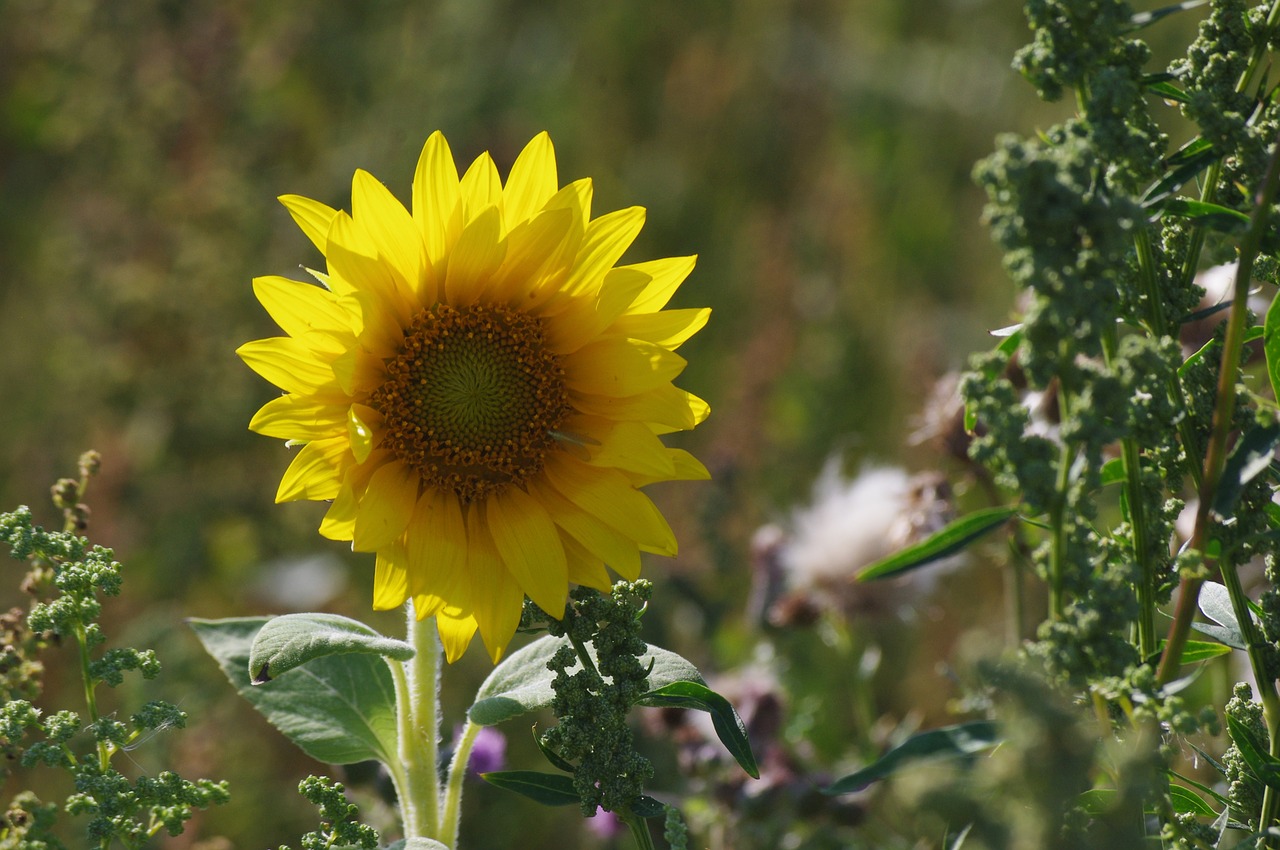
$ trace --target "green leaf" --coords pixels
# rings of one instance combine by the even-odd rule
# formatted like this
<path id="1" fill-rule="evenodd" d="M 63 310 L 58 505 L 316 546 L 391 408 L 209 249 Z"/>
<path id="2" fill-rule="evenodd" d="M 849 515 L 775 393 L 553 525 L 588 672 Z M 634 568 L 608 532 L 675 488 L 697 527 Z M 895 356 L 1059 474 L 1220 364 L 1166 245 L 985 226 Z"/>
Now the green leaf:
<path id="1" fill-rule="evenodd" d="M 1210 143 L 1202 138 L 1197 137 L 1164 161 L 1168 173 L 1146 190 L 1141 203 L 1146 207 L 1154 206 L 1171 195 L 1206 169 L 1219 156 Z"/>
<path id="2" fill-rule="evenodd" d="M 1172 198 L 1155 205 L 1160 211 L 1162 216 L 1174 215 L 1187 218 L 1200 223 L 1207 227 L 1229 233 L 1235 233 L 1241 226 L 1249 224 L 1249 217 L 1243 213 L 1220 205 L 1184 198 Z"/>
<path id="3" fill-rule="evenodd" d="M 1024 335 L 1023 327 L 1021 323 L 992 331 L 991 336 L 1004 337 L 994 350 L 1010 358 L 1018 348 Z M 966 400 L 964 408 L 963 426 L 966 433 L 974 433 L 977 423 L 976 407 Z M 994 364 L 987 364 L 983 370 L 984 376 L 990 380 L 994 379 L 1002 367 L 997 368 Z"/>
<path id="4" fill-rule="evenodd" d="M 559 647 L 569 644 L 566 638 L 543 636 L 511 654 L 493 670 L 478 690 L 474 703 L 468 711 L 468 717 L 478 725 L 492 726 L 525 713 L 549 707 L 555 697 L 551 685 L 554 675 L 546 666 Z M 656 646 L 650 646 L 640 660 L 646 668 L 652 663 L 649 674 L 650 689 L 679 681 L 703 682 L 702 677 L 693 664 L 677 654 Z M 595 649 L 588 644 L 588 652 L 595 661 Z"/>
<path id="5" fill-rule="evenodd" d="M 1215 817 L 1219 814 L 1205 801 L 1197 794 L 1188 788 L 1175 784 L 1170 784 L 1170 794 L 1174 810 L 1178 813 L 1189 813 L 1201 816 Z"/>
<path id="6" fill-rule="evenodd" d="M 1230 736 L 1245 763 L 1259 780 L 1274 789 L 1280 790 L 1280 761 L 1260 748 L 1251 731 L 1240 721 L 1228 714 L 1226 717 Z"/>
<path id="7" fill-rule="evenodd" d="M 744 724 L 728 700 L 700 682 L 690 681 L 678 681 L 651 690 L 637 702 L 642 705 L 664 707 L 676 707 L 706 711 L 710 714 L 716 732 L 721 741 L 742 768 L 754 778 L 759 778 L 759 770 L 751 749 Z"/>
<path id="8" fill-rule="evenodd" d="M 1209 787 L 1195 780 L 1178 773 L 1172 770 L 1167 770 L 1168 774 L 1186 783 L 1189 787 L 1209 796 L 1212 799 L 1221 805 L 1225 806 L 1229 806 L 1229 801 L 1226 797 Z M 1219 766 L 1214 761 L 1213 766 Z"/>
<path id="9" fill-rule="evenodd" d="M 256 636 L 251 650 L 248 670 L 254 684 L 261 684 L 312 660 L 327 656 L 352 653 L 366 653 L 388 657 L 398 661 L 409 660 L 415 653 L 414 648 L 406 642 L 385 637 L 365 624 L 350 618 L 332 614 L 304 613 L 279 616 L 268 620 Z"/>
<path id="10" fill-rule="evenodd" d="M 1209 0 L 1185 0 L 1173 5 L 1150 11 L 1136 13 L 1132 15 L 1131 22 L 1135 31 L 1158 21 L 1170 15 L 1199 7 L 1206 4 Z"/>
<path id="11" fill-rule="evenodd" d="M 365 654 L 334 655 L 316 659 L 305 666 L 290 671 L 262 686 L 252 686 L 249 677 L 249 659 L 254 640 L 269 618 L 256 617 L 219 620 L 188 620 L 207 651 L 213 656 L 234 687 L 272 724 L 310 756 L 324 763 L 345 764 L 373 760 L 389 763 L 397 753 L 397 738 L 394 687 L 389 669 L 381 657 Z"/>
<path id="12" fill-rule="evenodd" d="M 823 792 L 832 795 L 856 792 L 879 780 L 891 775 L 903 767 L 924 760 L 957 758 L 969 756 L 997 745 L 1001 740 L 996 725 L 990 721 L 975 721 L 922 732 L 914 736 L 886 753 L 874 763 L 837 781 Z"/>
<path id="13" fill-rule="evenodd" d="M 1238 649 L 1247 649 L 1240 624 L 1235 614 L 1227 588 L 1219 583 L 1208 581 L 1203 584 L 1198 599 L 1198 606 L 1204 615 L 1219 625 L 1219 629 L 1212 629 L 1202 624 L 1193 624 L 1197 630 L 1215 637 L 1223 643 Z"/>
<path id="14" fill-rule="evenodd" d="M 1275 399 L 1280 400 L 1280 306 L 1280 297 L 1273 300 L 1267 312 L 1264 322 L 1264 350 L 1268 374 Z"/>
<path id="15" fill-rule="evenodd" d="M 1189 99 L 1185 92 L 1171 83 L 1166 81 L 1149 82 L 1146 86 L 1148 91 L 1161 97 L 1168 100 L 1180 103 L 1188 103 Z"/>
<path id="16" fill-rule="evenodd" d="M 1101 472 L 1101 486 L 1104 487 L 1123 482 L 1127 479 L 1122 458 L 1117 457 L 1106 462 L 1103 466 Z"/>
<path id="17" fill-rule="evenodd" d="M 1187 641 L 1183 649 L 1179 662 L 1181 664 L 1188 664 L 1208 660 L 1232 652 L 1232 647 L 1223 643 L 1215 642 Z"/>
<path id="18" fill-rule="evenodd" d="M 1077 804 L 1084 813 L 1095 817 L 1103 815 L 1113 808 L 1118 792 L 1113 788 L 1093 788 L 1078 795 Z"/>
<path id="19" fill-rule="evenodd" d="M 857 576 L 858 582 L 883 578 L 920 567 L 959 551 L 986 534 L 1002 526 L 1017 513 L 1017 507 L 994 507 L 980 510 L 952 522 L 924 540 L 872 564 L 861 571 Z"/>
<path id="20" fill-rule="evenodd" d="M 562 774 L 550 774 L 533 771 L 516 770 L 485 773 L 481 774 L 481 778 L 497 787 L 520 794 L 541 804 L 549 806 L 559 806 L 581 804 L 581 799 L 574 787 L 572 777 Z"/>
<path id="21" fill-rule="evenodd" d="M 1276 446 L 1280 444 L 1280 424 L 1254 425 L 1239 439 L 1224 465 L 1211 508 L 1221 518 L 1227 518 L 1231 516 L 1246 485 L 1270 466 Z"/>
<path id="22" fill-rule="evenodd" d="M 642 818 L 651 818 L 662 817 L 666 814 L 666 809 L 665 805 L 656 799 L 647 795 L 641 795 L 632 802 L 630 806 L 632 813 Z"/>

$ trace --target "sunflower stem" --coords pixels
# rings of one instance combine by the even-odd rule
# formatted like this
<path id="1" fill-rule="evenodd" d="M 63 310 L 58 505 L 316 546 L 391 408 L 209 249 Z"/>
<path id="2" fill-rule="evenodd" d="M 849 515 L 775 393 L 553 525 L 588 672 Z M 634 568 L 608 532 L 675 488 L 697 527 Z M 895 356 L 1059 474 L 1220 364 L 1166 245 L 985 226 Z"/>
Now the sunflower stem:
<path id="1" fill-rule="evenodd" d="M 439 838 L 451 848 L 457 847 L 461 805 L 464 781 L 471 752 L 477 736 L 482 727 L 468 719 L 460 736 L 449 768 L 442 810 L 442 820 Z"/>
<path id="2" fill-rule="evenodd" d="M 400 768 L 403 776 L 403 787 L 397 787 L 405 838 L 426 838 L 441 840 L 441 792 L 438 765 L 440 664 L 441 650 L 433 617 L 418 620 L 411 602 L 407 607 L 407 635 L 416 652 L 413 658 L 403 664 L 401 674 L 393 677 L 396 685 Z"/>

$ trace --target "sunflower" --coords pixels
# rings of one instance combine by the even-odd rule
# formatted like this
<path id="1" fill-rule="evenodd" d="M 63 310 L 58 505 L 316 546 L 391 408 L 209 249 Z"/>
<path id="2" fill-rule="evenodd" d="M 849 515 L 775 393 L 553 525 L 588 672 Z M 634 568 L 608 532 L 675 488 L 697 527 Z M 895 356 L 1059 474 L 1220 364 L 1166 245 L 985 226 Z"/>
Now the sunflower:
<path id="1" fill-rule="evenodd" d="M 640 206 L 591 218 L 592 181 L 584 178 L 560 188 L 552 143 L 543 132 L 516 158 L 505 185 L 487 152 L 459 177 L 445 137 L 436 132 L 426 141 L 413 182 L 411 213 L 369 172 L 354 173 L 350 214 L 296 195 L 279 198 L 326 260 L 326 271 L 310 271 L 320 285 L 272 276 L 253 280 L 256 297 L 287 335 L 245 343 L 237 352 L 250 368 L 284 391 L 255 414 L 249 429 L 302 446 L 280 482 L 276 500 L 331 500 L 319 533 L 375 555 L 373 606 L 390 610 L 411 598 L 418 618 L 434 616 L 449 661 L 459 659 L 478 630 L 495 664 L 516 631 L 525 595 L 551 615 L 561 617 L 571 582 L 607 591 L 611 583 L 606 565 L 628 580 L 639 576 L 641 552 L 674 556 L 677 544 L 668 523 L 640 487 L 658 481 L 708 478 L 706 468 L 685 451 L 664 446 L 658 435 L 696 427 L 710 412 L 705 402 L 671 384 L 687 363 L 674 350 L 706 324 L 710 309 L 662 309 L 694 266 L 694 256 L 616 266 L 644 224 Z"/>

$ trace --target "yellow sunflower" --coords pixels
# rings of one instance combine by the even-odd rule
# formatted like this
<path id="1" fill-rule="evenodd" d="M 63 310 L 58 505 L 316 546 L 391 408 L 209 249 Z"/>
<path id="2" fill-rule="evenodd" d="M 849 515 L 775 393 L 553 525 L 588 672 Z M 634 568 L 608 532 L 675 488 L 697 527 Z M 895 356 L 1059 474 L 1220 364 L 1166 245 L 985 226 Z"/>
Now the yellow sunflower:
<path id="1" fill-rule="evenodd" d="M 448 660 L 460 658 L 477 629 L 495 663 L 516 631 L 525 594 L 554 617 L 562 615 L 570 582 L 608 590 L 607 565 L 627 579 L 638 577 L 641 551 L 674 556 L 677 544 L 666 520 L 639 487 L 656 481 L 707 478 L 707 470 L 686 451 L 665 447 L 657 435 L 693 428 L 709 414 L 707 403 L 671 384 L 687 363 L 674 350 L 705 325 L 710 309 L 662 309 L 694 266 L 694 256 L 615 266 L 643 226 L 644 210 L 638 206 L 591 218 L 592 183 L 586 178 L 560 188 L 552 143 L 544 132 L 524 147 L 504 186 L 491 156 L 482 153 L 460 179 L 444 136 L 436 132 L 425 144 L 413 182 L 411 213 L 367 171 L 355 172 L 350 214 L 293 194 L 279 198 L 328 262 L 326 272 L 311 271 L 320 285 L 271 276 L 254 280 L 255 295 L 287 335 L 246 343 L 237 352 L 249 367 L 285 392 L 256 412 L 249 429 L 302 446 L 282 478 L 276 500 L 332 500 L 319 532 L 376 556 L 373 605 L 388 610 L 412 598 L 418 618 L 435 616 Z"/>

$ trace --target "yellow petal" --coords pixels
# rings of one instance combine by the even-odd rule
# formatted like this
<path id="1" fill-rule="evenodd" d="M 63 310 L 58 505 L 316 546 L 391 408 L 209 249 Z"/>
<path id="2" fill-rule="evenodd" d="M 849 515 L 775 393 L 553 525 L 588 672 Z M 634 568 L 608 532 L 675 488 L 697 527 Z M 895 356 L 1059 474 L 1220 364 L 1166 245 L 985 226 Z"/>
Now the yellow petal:
<path id="1" fill-rule="evenodd" d="M 353 454 L 357 462 L 362 464 L 366 461 L 375 445 L 377 435 L 373 428 L 383 422 L 383 416 L 375 410 L 365 405 L 359 404 L 352 404 L 348 410 L 347 417 L 348 434 Z"/>
<path id="2" fill-rule="evenodd" d="M 563 531 L 562 540 L 567 536 L 572 538 L 597 558 L 629 580 L 635 580 L 639 575 L 641 567 L 640 555 L 636 542 L 573 504 L 548 483 L 531 481 L 529 485 L 530 491 L 546 508 L 557 526 Z"/>
<path id="3" fill-rule="evenodd" d="M 358 227 L 348 214 L 339 213 L 334 219 L 329 232 L 327 257 L 330 274 L 339 276 L 358 292 L 369 293 L 383 310 L 393 316 L 401 327 L 407 327 L 417 310 L 405 283 L 389 264 L 379 258 L 377 246 L 363 229 Z M 363 316 L 367 326 L 372 317 L 366 309 Z"/>
<path id="4" fill-rule="evenodd" d="M 328 230 L 338 211 L 318 201 L 292 194 L 280 195 L 278 200 L 284 205 L 300 228 L 322 254 L 326 251 Z"/>
<path id="5" fill-rule="evenodd" d="M 607 420 L 597 420 L 597 424 L 584 432 L 601 442 L 600 447 L 591 453 L 590 463 L 595 466 L 615 468 L 642 475 L 657 480 L 666 480 L 675 475 L 675 468 L 666 448 L 655 434 L 641 422 L 611 422 Z"/>
<path id="6" fill-rule="evenodd" d="M 458 500 L 454 494 L 428 487 L 419 499 L 406 536 L 411 569 L 411 587 L 420 616 L 430 616 L 448 607 L 463 610 L 471 609 L 471 584 L 467 569 L 468 538 L 466 526 Z"/>
<path id="7" fill-rule="evenodd" d="M 561 355 L 572 353 L 597 337 L 617 319 L 649 280 L 647 275 L 624 269 L 614 269 L 605 274 L 605 283 L 596 294 L 567 300 L 565 308 L 558 312 L 552 304 L 546 309 L 547 331 L 547 345 L 554 352 Z"/>
<path id="8" fill-rule="evenodd" d="M 284 395 L 269 402 L 257 411 L 249 425 L 250 430 L 266 436 L 289 440 L 310 441 L 335 436 L 341 432 L 345 416 L 342 405 L 319 403 L 306 396 Z"/>
<path id="9" fill-rule="evenodd" d="M 386 379 L 386 369 L 384 360 L 372 354 L 359 346 L 353 346 L 333 360 L 331 368 L 335 381 L 345 395 L 350 396 L 370 392 Z"/>
<path id="10" fill-rule="evenodd" d="M 334 372 L 331 366 L 320 359 L 316 353 L 301 341 L 288 337 L 275 337 L 246 343 L 238 348 L 236 352 L 251 369 L 273 384 L 286 392 L 305 395 L 313 394 L 322 389 L 337 391 Z"/>
<path id="11" fill-rule="evenodd" d="M 286 334 L 295 337 L 301 337 L 313 332 L 336 334 L 350 334 L 358 330 L 359 318 L 351 313 L 348 305 L 331 292 L 318 286 L 277 276 L 255 277 L 253 284 L 255 294 L 262 305 Z"/>
<path id="12" fill-rule="evenodd" d="M 367 488 L 369 480 L 374 472 L 389 460 L 391 454 L 385 450 L 374 449 L 365 463 L 351 466 L 345 474 L 340 488 L 324 517 L 319 528 L 319 533 L 328 539 L 350 541 L 354 535 L 355 522 L 359 509 L 360 500 Z"/>
<path id="13" fill-rule="evenodd" d="M 485 528 L 484 515 L 474 507 L 468 513 L 468 537 L 470 546 L 468 568 L 473 586 L 473 614 L 486 647 L 494 664 L 498 662 L 518 627 L 523 606 L 524 594 L 516 580 L 504 567 L 503 559 L 495 547 L 496 540 Z M 563 616 L 563 605 L 557 616 Z M 567 586 L 561 590 L 567 594 Z"/>
<path id="14" fill-rule="evenodd" d="M 675 555 L 677 551 L 676 539 L 665 519 L 646 495 L 635 489 L 621 472 L 589 466 L 560 453 L 548 455 L 545 466 L 545 477 L 555 489 L 577 507 L 636 541 L 641 550 L 667 555 Z"/>
<path id="15" fill-rule="evenodd" d="M 392 266 L 409 289 L 416 292 L 420 289 L 425 276 L 426 257 L 421 234 L 409 212 L 380 181 L 364 170 L 357 170 L 354 175 L 352 189 L 352 215 L 354 220 L 370 237 L 377 247 L 379 256 Z"/>
<path id="16" fill-rule="evenodd" d="M 545 268 L 551 273 L 558 258 L 570 256 L 571 250 L 567 243 L 574 215 L 567 209 L 544 210 L 531 220 L 520 223 L 509 232 L 507 239 L 507 251 L 502 265 L 492 276 L 488 298 L 496 303 L 503 303 L 525 310 L 527 297 L 543 282 L 538 273 Z"/>
<path id="17" fill-rule="evenodd" d="M 476 619 L 470 615 L 452 615 L 444 611 L 436 615 L 437 626 L 448 663 L 454 663 L 463 656 L 477 628 Z"/>
<path id="18" fill-rule="evenodd" d="M 276 503 L 297 500 L 323 500 L 332 499 L 337 495 L 347 468 L 351 461 L 347 437 L 343 436 L 316 440 L 304 445 L 283 475 L 276 497 Z"/>
<path id="19" fill-rule="evenodd" d="M 408 581 L 407 562 L 403 546 L 397 543 L 378 552 L 376 557 L 372 608 L 376 610 L 390 610 L 401 606 L 408 597 Z"/>
<path id="20" fill-rule="evenodd" d="M 671 350 L 675 349 L 705 326 L 711 313 L 710 308 L 689 308 L 691 309 L 667 310 L 656 313 L 630 313 L 620 316 L 607 331 L 605 335 L 644 340 Z"/>
<path id="21" fill-rule="evenodd" d="M 633 303 L 627 312 L 638 313 L 652 313 L 662 309 L 695 266 L 697 256 L 664 258 L 624 267 L 636 269 L 650 275 L 653 280 Z"/>
<path id="22" fill-rule="evenodd" d="M 690 453 L 682 449 L 666 448 L 673 467 L 673 472 L 668 475 L 654 476 L 628 471 L 627 476 L 635 486 L 640 487 L 663 481 L 704 480 L 709 480 L 711 475 L 708 469 Z"/>
<path id="23" fill-rule="evenodd" d="M 504 215 L 509 227 L 532 218 L 558 190 L 558 177 L 554 149 L 548 134 L 544 131 L 533 138 L 518 156 L 512 166 L 503 195 Z"/>
<path id="24" fill-rule="evenodd" d="M 687 362 L 684 358 L 660 346 L 638 340 L 601 339 L 590 343 L 564 359 L 565 381 L 569 389 L 588 394 L 624 397 L 656 389 L 672 380 L 682 372 Z"/>
<path id="25" fill-rule="evenodd" d="M 569 580 L 574 583 L 590 587 L 605 593 L 611 591 L 612 583 L 600 558 L 594 556 L 573 538 L 565 536 L 561 539 L 565 548 L 568 566 Z"/>
<path id="26" fill-rule="evenodd" d="M 403 534 L 412 516 L 418 497 L 419 475 L 397 459 L 380 466 L 373 474 L 361 500 L 354 527 L 353 546 L 354 551 L 379 551 Z"/>
<path id="27" fill-rule="evenodd" d="M 430 266 L 435 268 L 447 254 L 462 229 L 463 215 L 458 175 L 452 154 L 443 135 L 437 131 L 432 134 L 425 144 L 415 172 L 413 191 L 413 217 L 421 232 Z"/>
<path id="28" fill-rule="evenodd" d="M 489 153 L 484 151 L 472 164 L 464 174 L 460 182 L 460 188 L 466 215 L 466 220 L 469 224 L 483 211 L 492 206 L 502 212 L 502 187 L 499 173 Z"/>
<path id="29" fill-rule="evenodd" d="M 674 430 L 688 430 L 705 420 L 709 412 L 709 406 L 700 398 L 671 385 L 664 385 L 648 392 L 624 397 L 613 397 L 570 392 L 572 405 L 581 412 L 621 421 L 638 421 L 665 426 Z"/>
<path id="30" fill-rule="evenodd" d="M 500 215 L 497 207 L 489 206 L 478 214 L 463 230 L 449 258 L 442 300 L 459 307 L 474 303 L 477 297 L 488 288 L 491 277 L 500 266 L 506 254 L 506 243 L 500 233 Z"/>
<path id="31" fill-rule="evenodd" d="M 556 619 L 562 616 L 567 594 L 567 566 L 559 535 L 545 508 L 529 495 L 514 486 L 486 498 L 484 506 L 485 517 L 502 562 L 523 590 L 538 606 Z"/>
<path id="32" fill-rule="evenodd" d="M 625 252 L 642 229 L 645 219 L 645 208 L 635 206 L 601 216 L 587 224 L 574 266 L 562 288 L 566 293 L 573 294 L 598 291 L 605 274 Z"/>

